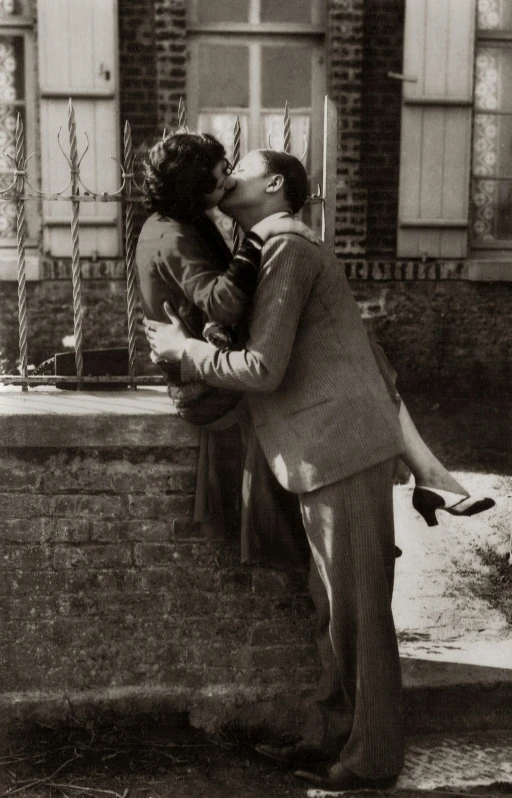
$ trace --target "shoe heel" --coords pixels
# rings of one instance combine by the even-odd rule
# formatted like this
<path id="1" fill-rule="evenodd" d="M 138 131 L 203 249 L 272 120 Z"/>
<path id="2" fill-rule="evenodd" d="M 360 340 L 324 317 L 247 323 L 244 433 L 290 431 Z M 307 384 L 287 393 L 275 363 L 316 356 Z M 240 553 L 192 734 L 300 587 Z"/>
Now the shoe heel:
<path id="1" fill-rule="evenodd" d="M 417 510 L 422 516 L 429 527 L 433 527 L 438 525 L 438 522 L 435 509 L 428 508 L 424 508 L 420 509 L 416 508 Z"/>
<path id="2" fill-rule="evenodd" d="M 429 527 L 438 526 L 438 521 L 436 515 L 436 510 L 441 508 L 444 504 L 443 499 L 426 489 L 420 488 L 416 488 L 413 492 L 412 503 L 415 510 L 422 516 Z"/>

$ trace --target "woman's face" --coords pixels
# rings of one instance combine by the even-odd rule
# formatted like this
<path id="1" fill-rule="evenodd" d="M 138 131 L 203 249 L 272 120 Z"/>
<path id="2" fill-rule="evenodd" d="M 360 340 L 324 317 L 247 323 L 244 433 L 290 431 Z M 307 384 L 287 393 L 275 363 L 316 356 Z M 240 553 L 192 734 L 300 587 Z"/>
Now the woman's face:
<path id="1" fill-rule="evenodd" d="M 236 185 L 235 181 L 231 176 L 232 168 L 228 160 L 224 158 L 218 162 L 212 171 L 212 175 L 216 182 L 216 186 L 213 191 L 205 195 L 206 207 L 207 210 L 216 207 L 226 194 L 229 191 Z"/>

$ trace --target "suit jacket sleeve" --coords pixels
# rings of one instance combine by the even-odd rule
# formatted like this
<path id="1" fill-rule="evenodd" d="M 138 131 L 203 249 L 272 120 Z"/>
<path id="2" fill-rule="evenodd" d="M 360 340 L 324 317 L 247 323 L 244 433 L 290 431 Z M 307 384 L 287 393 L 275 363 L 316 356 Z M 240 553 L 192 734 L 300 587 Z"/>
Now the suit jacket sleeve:
<path id="1" fill-rule="evenodd" d="M 272 238 L 263 248 L 261 270 L 252 311 L 247 344 L 243 350 L 218 350 L 212 345 L 191 339 L 187 343 L 181 366 L 182 379 L 187 381 L 202 380 L 214 386 L 246 391 L 267 392 L 275 390 L 282 381 L 287 368 L 302 310 L 311 290 L 316 272 L 314 264 L 314 246 L 295 235 L 281 235 Z"/>
<path id="2" fill-rule="evenodd" d="M 185 235 L 180 235 L 177 242 L 177 258 L 175 253 L 166 253 L 164 247 L 158 266 L 161 278 L 168 284 L 178 284 L 190 302 L 204 313 L 208 319 L 228 327 L 233 326 L 239 322 L 255 290 L 261 253 L 261 242 L 257 236 L 247 237 L 232 260 L 226 272 L 221 272 L 212 265 L 212 260 L 206 246 L 196 232 L 188 231 Z"/>

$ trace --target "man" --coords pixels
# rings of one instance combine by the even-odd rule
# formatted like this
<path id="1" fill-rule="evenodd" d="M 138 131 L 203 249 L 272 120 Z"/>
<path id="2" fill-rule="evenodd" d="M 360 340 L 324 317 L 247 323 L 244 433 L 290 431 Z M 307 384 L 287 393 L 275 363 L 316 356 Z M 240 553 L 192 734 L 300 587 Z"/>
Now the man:
<path id="1" fill-rule="evenodd" d="M 324 736 L 319 745 L 327 754 L 336 739 L 339 759 L 324 775 L 299 770 L 296 775 L 327 789 L 387 788 L 394 785 L 403 764 L 402 694 L 398 650 L 391 609 L 395 554 L 392 497 L 392 482 L 397 459 L 404 447 L 397 411 L 382 378 L 359 313 L 341 266 L 327 249 L 290 234 L 274 236 L 263 246 L 260 270 L 244 348 L 238 350 L 218 349 L 206 342 L 191 339 L 176 317 L 171 326 L 146 320 L 147 337 L 156 356 L 181 364 L 181 379 L 246 392 L 255 430 L 271 469 L 284 488 L 298 495 L 309 544 L 323 585 L 325 601 L 316 603 L 328 607 L 328 620 L 324 622 L 320 647 L 324 668 L 323 679 L 336 683 L 337 701 L 331 684 L 325 709 Z M 263 150 L 248 153 L 233 174 L 236 184 L 221 203 L 221 209 L 254 235 L 260 222 L 278 213 L 297 213 L 307 197 L 306 173 L 298 160 L 286 154 Z M 308 741 L 306 737 L 295 750 L 292 745 L 288 761 L 298 760 Z"/>

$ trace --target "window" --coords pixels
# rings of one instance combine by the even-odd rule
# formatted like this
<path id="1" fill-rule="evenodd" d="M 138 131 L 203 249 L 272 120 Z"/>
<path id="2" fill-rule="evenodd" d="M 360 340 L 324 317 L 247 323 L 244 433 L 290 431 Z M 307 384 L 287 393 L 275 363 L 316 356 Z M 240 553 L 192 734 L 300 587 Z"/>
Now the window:
<path id="1" fill-rule="evenodd" d="M 476 0 L 407 0 L 405 17 L 399 203 L 397 253 L 400 257 L 461 258 L 467 255 L 469 215 L 469 179 L 471 167 L 471 148 Z"/>
<path id="2" fill-rule="evenodd" d="M 240 147 L 242 155 L 251 149 L 268 146 L 269 138 L 273 149 L 283 149 L 283 113 L 285 102 L 289 102 L 291 152 L 299 157 L 303 155 L 307 138 L 308 148 L 305 164 L 310 175 L 313 191 L 321 180 L 323 101 L 325 92 L 323 3 L 318 0 L 191 0 L 188 24 L 190 58 L 188 76 L 187 106 L 189 125 L 212 134 L 224 144 L 228 153 L 232 153 L 235 121 L 240 118 Z"/>
<path id="3" fill-rule="evenodd" d="M 25 157 L 34 151 L 33 77 L 34 73 L 32 23 L 27 0 L 0 0 L 0 191 L 12 185 L 14 164 L 11 159 L 15 157 L 16 148 L 15 133 L 17 117 L 19 113 L 25 129 Z M 0 247 L 14 247 L 16 243 L 16 203 L 8 201 L 0 201 Z M 29 241 L 33 241 L 36 233 L 37 208 L 34 203 L 27 203 L 26 212 L 27 233 Z M 34 159 L 28 162 L 28 178 L 33 182 L 35 170 Z"/>
<path id="4" fill-rule="evenodd" d="M 471 231 L 471 246 L 476 249 L 512 248 L 512 8 L 509 0 L 479 0 L 477 22 L 472 175 L 471 194 L 472 208 Z"/>

